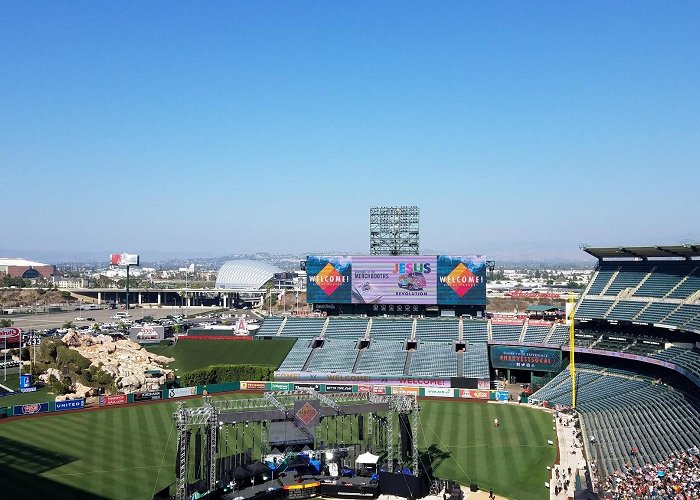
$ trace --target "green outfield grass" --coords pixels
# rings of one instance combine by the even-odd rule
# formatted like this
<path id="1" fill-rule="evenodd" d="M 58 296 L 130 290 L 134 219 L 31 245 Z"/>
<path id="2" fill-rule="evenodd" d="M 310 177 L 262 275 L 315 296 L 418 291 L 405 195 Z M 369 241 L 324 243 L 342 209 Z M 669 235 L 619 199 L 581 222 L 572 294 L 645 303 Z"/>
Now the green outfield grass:
<path id="1" fill-rule="evenodd" d="M 18 420 L 0 423 L 0 491 L 7 499 L 19 496 L 54 498 L 114 498 L 145 499 L 174 481 L 176 435 L 172 419 L 175 403 L 167 402 Z M 529 499 L 548 498 L 548 491 L 543 486 L 547 478 L 546 466 L 554 463 L 556 449 L 546 443 L 555 436 L 550 415 L 535 409 L 511 405 L 422 401 L 419 447 L 424 460 L 430 460 L 438 477 L 454 479 L 463 484 L 476 483 L 483 489 L 493 488 L 495 492 L 508 498 Z M 251 397 L 240 393 L 222 398 Z M 199 398 L 185 402 L 189 405 L 200 404 Z M 494 417 L 502 423 L 498 429 L 493 427 Z"/>
<path id="2" fill-rule="evenodd" d="M 0 397 L 0 407 L 10 406 L 22 404 L 26 404 L 38 402 L 46 402 L 54 399 L 54 394 L 49 394 L 50 389 L 46 387 L 39 387 L 36 392 L 25 393 L 21 393 L 13 395 Z M 0 374 L 0 383 L 5 386 L 14 390 L 18 390 L 19 386 L 19 374 L 7 374 L 7 381 L 3 381 L 3 378 Z"/>
<path id="3" fill-rule="evenodd" d="M 243 341 L 209 340 L 190 340 L 180 341 L 172 346 L 153 346 L 146 348 L 153 353 L 175 358 L 175 360 L 169 367 L 180 372 L 184 372 L 217 364 L 243 364 L 266 365 L 278 368 L 293 346 L 296 339 L 283 338 L 283 339 Z"/>

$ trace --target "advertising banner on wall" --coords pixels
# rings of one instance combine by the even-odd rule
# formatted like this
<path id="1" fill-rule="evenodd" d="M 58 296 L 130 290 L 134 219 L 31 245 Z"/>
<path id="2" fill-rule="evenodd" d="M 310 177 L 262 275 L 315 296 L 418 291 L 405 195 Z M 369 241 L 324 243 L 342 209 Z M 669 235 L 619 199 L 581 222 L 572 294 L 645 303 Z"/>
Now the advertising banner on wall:
<path id="1" fill-rule="evenodd" d="M 196 395 L 196 387 L 187 387 L 183 388 L 175 388 L 169 389 L 168 393 L 168 397 L 171 398 L 184 397 L 189 396 Z"/>
<path id="2" fill-rule="evenodd" d="M 487 390 L 460 389 L 460 395 L 459 393 L 460 398 L 489 400 L 490 396 L 490 392 L 491 391 Z"/>
<path id="3" fill-rule="evenodd" d="M 425 387 L 424 392 L 425 396 L 438 397 L 454 397 L 454 389 L 448 388 L 441 388 Z"/>
<path id="4" fill-rule="evenodd" d="M 78 399 L 74 400 L 70 400 L 58 402 L 55 403 L 55 411 L 59 411 L 74 410 L 84 408 L 85 404 L 85 399 Z"/>
<path id="5" fill-rule="evenodd" d="M 372 384 L 383 385 L 393 385 L 397 386 L 402 385 L 428 387 L 451 387 L 451 380 L 447 378 L 418 377 L 369 374 L 343 373 L 321 372 L 298 372 L 276 371 L 274 375 L 276 381 L 311 382 L 318 384 L 322 383 L 329 384 L 363 384 L 368 385 Z"/>
<path id="6" fill-rule="evenodd" d="M 258 381 L 242 381 L 240 384 L 241 390 L 254 390 L 258 391 L 262 390 L 266 390 L 266 382 Z"/>
<path id="7" fill-rule="evenodd" d="M 49 411 L 49 406 L 46 402 L 44 403 L 35 403 L 31 404 L 19 405 L 13 407 L 13 415 L 28 415 L 33 414 L 44 413 Z"/>
<path id="8" fill-rule="evenodd" d="M 353 391 L 353 386 L 351 385 L 326 384 L 325 384 L 325 391 L 328 392 L 333 392 L 352 393 Z"/>
<path id="9" fill-rule="evenodd" d="M 408 395 L 417 396 L 419 393 L 419 387 L 397 386 L 391 386 L 391 394 L 400 395 Z"/>
<path id="10" fill-rule="evenodd" d="M 351 256 L 308 256 L 306 261 L 307 283 L 307 303 L 351 303 Z"/>
<path id="11" fill-rule="evenodd" d="M 273 382 L 269 383 L 269 390 L 272 391 L 287 391 L 291 390 L 291 384 L 282 382 Z"/>
<path id="12" fill-rule="evenodd" d="M 19 328 L 11 327 L 4 327 L 0 329 L 0 342 L 2 342 L 4 349 L 4 343 L 7 342 L 7 344 L 19 344 L 20 340 L 21 333 Z"/>
<path id="13" fill-rule="evenodd" d="M 161 391 L 148 391 L 144 392 L 140 392 L 134 393 L 134 400 L 135 402 L 151 400 L 157 400 L 162 399 L 162 395 Z"/>
<path id="14" fill-rule="evenodd" d="M 99 399 L 99 406 L 114 406 L 128 403 L 127 402 L 127 394 L 120 394 L 118 395 L 111 395 L 101 396 Z"/>
<path id="15" fill-rule="evenodd" d="M 357 256 L 352 258 L 352 302 L 358 304 L 437 304 L 437 264 L 435 256 Z"/>
<path id="16" fill-rule="evenodd" d="M 517 347 L 498 345 L 492 345 L 490 349 L 490 357 L 493 368 L 510 369 L 520 369 L 538 371 L 559 371 L 562 359 L 561 350 L 530 347 Z"/>
<path id="17" fill-rule="evenodd" d="M 484 256 L 451 256 L 439 255 L 437 259 L 437 303 L 448 305 L 486 305 L 486 261 Z"/>

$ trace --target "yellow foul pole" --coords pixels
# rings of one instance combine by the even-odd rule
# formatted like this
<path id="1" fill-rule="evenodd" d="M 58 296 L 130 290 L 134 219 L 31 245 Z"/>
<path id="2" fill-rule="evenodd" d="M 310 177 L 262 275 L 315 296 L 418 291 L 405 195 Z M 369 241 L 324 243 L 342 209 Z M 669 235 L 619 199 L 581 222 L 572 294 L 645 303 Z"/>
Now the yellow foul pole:
<path id="1" fill-rule="evenodd" d="M 569 329 L 570 359 L 570 373 L 571 379 L 572 401 L 572 408 L 576 410 L 576 383 L 575 360 L 574 330 L 574 307 L 575 303 L 573 294 L 570 294 L 569 301 L 570 309 L 569 322 L 570 320 Z"/>

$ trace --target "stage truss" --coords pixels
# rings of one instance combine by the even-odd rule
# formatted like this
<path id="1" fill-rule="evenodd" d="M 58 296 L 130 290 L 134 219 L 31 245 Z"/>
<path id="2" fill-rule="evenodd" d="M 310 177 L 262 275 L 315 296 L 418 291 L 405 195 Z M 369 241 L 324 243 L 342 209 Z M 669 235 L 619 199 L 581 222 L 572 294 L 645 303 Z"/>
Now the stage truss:
<path id="1" fill-rule="evenodd" d="M 177 410 L 173 415 L 177 428 L 178 435 L 177 460 L 179 473 L 176 484 L 176 500 L 187 500 L 187 481 L 189 464 L 190 434 L 195 429 L 203 429 L 204 442 L 201 448 L 208 449 L 205 478 L 208 490 L 215 489 L 217 481 L 218 434 L 220 426 L 238 422 L 260 422 L 260 451 L 263 458 L 269 450 L 269 425 L 271 421 L 295 421 L 294 406 L 295 401 L 314 399 L 320 402 L 323 418 L 349 416 L 370 413 L 373 418 L 379 413 L 387 413 L 386 419 L 378 418 L 385 426 L 385 431 L 388 438 L 384 440 L 388 472 L 394 472 L 394 463 L 401 446 L 393 441 L 398 426 L 400 413 L 411 417 L 411 444 L 410 456 L 413 475 L 419 475 L 418 434 L 419 405 L 415 396 L 407 395 L 378 395 L 370 393 L 320 393 L 309 388 L 300 390 L 266 392 L 262 398 L 219 400 L 214 400 L 209 396 L 205 396 L 201 407 L 185 407 L 183 402 L 179 402 Z M 371 442 L 373 425 L 368 425 L 368 435 Z"/>

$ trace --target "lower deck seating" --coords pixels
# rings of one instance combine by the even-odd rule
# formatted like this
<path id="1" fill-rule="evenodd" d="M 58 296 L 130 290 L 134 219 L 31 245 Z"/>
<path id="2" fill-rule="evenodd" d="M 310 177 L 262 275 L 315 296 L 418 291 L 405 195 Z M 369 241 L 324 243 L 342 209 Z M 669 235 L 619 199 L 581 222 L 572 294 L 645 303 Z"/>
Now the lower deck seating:
<path id="1" fill-rule="evenodd" d="M 672 454 L 700 445 L 700 406 L 693 396 L 656 381 L 625 370 L 605 368 L 594 365 L 583 366 L 577 363 L 577 409 L 582 416 L 586 433 L 586 437 L 603 477 L 627 464 L 638 465 L 646 463 L 657 463 Z M 571 382 L 569 370 L 564 370 L 529 398 L 531 402 L 546 401 L 551 404 L 571 405 Z M 631 452 L 632 448 L 639 450 L 636 454 Z"/>

